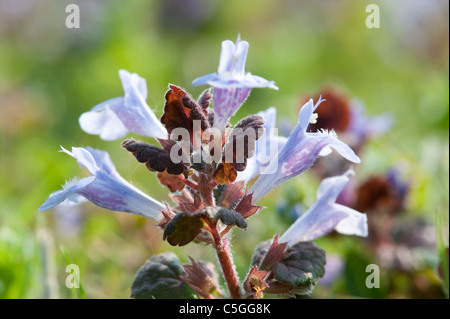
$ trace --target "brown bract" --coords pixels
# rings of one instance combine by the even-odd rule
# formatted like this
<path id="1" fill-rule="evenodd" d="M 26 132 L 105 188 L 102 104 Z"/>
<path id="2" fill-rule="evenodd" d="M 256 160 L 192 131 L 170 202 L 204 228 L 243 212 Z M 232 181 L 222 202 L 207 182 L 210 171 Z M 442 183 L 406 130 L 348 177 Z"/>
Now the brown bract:
<path id="1" fill-rule="evenodd" d="M 232 130 L 225 145 L 221 164 L 219 164 L 214 174 L 214 179 L 217 184 L 229 184 L 234 182 L 237 177 L 237 172 L 245 170 L 247 165 L 247 159 L 254 156 L 256 148 L 256 142 L 262 135 L 264 131 L 263 126 L 265 122 L 261 116 L 257 115 L 251 115 L 241 120 Z"/>
<path id="2" fill-rule="evenodd" d="M 171 192 L 181 191 L 185 186 L 185 180 L 186 180 L 183 174 L 175 175 L 170 174 L 165 171 L 163 172 L 158 172 L 157 177 L 159 181 L 162 185 L 167 186 Z"/>
<path id="3" fill-rule="evenodd" d="M 267 283 L 265 281 L 266 276 L 267 278 L 268 272 L 262 271 L 258 271 L 257 267 L 255 264 L 251 269 L 243 285 L 245 290 L 252 294 L 248 297 L 254 299 L 259 299 L 263 298 L 263 292 L 266 287 L 268 287 Z"/>
<path id="4" fill-rule="evenodd" d="M 211 294 L 215 294 L 219 290 L 219 286 L 218 277 L 215 271 L 213 263 L 205 263 L 197 261 L 190 257 L 191 265 L 183 265 L 185 272 L 183 279 L 191 288 L 195 290 L 198 295 L 205 298 L 210 298 Z"/>
<path id="5" fill-rule="evenodd" d="M 214 181 L 218 184 L 228 184 L 232 183 L 236 180 L 237 176 L 237 172 L 235 168 L 233 163 L 220 163 L 214 173 Z"/>
<path id="6" fill-rule="evenodd" d="M 183 128 L 189 131 L 191 142 L 193 142 L 194 135 L 193 128 L 194 130 L 193 120 L 199 120 L 202 132 L 208 128 L 209 128 L 208 117 L 208 102 L 211 95 L 205 94 L 201 96 L 202 107 L 196 102 L 183 90 L 179 87 L 174 85 L 169 85 L 169 90 L 166 92 L 165 99 L 164 113 L 161 118 L 161 123 L 164 124 L 169 134 L 176 128 Z"/>
<path id="7" fill-rule="evenodd" d="M 181 174 L 185 170 L 185 166 L 182 162 L 178 163 L 173 163 L 170 157 L 170 152 L 165 149 L 161 149 L 157 147 L 143 142 L 137 141 L 133 139 L 127 139 L 122 143 L 122 147 L 133 153 L 133 154 L 140 163 L 146 163 L 147 168 L 151 171 L 155 171 L 162 172 L 166 171 L 170 174 L 177 175 Z"/>
<path id="8" fill-rule="evenodd" d="M 235 211 L 239 212 L 244 218 L 247 218 L 251 216 L 256 213 L 264 207 L 262 206 L 257 206 L 252 204 L 252 198 L 253 194 L 245 194 L 238 204 L 235 209 Z"/>

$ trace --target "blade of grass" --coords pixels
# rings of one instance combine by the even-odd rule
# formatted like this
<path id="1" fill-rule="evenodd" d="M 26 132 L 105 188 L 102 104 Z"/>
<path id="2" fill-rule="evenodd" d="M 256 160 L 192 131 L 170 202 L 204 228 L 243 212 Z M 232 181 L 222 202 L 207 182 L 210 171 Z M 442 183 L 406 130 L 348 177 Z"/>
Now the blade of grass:
<path id="1" fill-rule="evenodd" d="M 435 215 L 435 221 L 437 240 L 437 249 L 439 257 L 439 264 L 441 268 L 443 279 L 443 287 L 444 293 L 447 299 L 449 298 L 449 272 L 448 247 L 448 242 L 446 243 L 444 236 L 444 225 L 446 225 L 445 220 L 444 222 L 445 216 L 438 210 Z"/>

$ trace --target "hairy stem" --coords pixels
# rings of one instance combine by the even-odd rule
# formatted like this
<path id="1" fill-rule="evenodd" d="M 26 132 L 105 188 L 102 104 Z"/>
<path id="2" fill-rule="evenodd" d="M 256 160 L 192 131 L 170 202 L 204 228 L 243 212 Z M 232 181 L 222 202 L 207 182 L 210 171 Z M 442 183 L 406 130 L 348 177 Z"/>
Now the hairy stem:
<path id="1" fill-rule="evenodd" d="M 204 203 L 208 206 L 215 206 L 214 203 L 213 195 L 212 191 L 209 191 L 202 194 L 202 195 Z"/>
<path id="2" fill-rule="evenodd" d="M 206 206 L 215 206 L 214 200 L 213 191 L 216 185 L 213 180 L 211 176 L 205 174 L 201 174 L 200 177 L 198 184 L 198 190 Z"/>
<path id="3" fill-rule="evenodd" d="M 232 259 L 231 254 L 229 247 L 228 242 L 224 237 L 222 237 L 217 229 L 217 225 L 214 225 L 211 229 L 211 234 L 212 234 L 217 254 L 222 270 L 223 274 L 229 290 L 231 298 L 236 299 L 242 299 L 241 289 L 237 275 Z"/>

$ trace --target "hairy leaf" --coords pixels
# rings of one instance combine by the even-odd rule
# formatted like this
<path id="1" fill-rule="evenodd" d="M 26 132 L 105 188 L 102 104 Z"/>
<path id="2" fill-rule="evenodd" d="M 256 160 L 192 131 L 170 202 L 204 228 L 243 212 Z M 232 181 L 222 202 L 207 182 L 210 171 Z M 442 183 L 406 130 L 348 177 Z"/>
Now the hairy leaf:
<path id="1" fill-rule="evenodd" d="M 171 252 L 167 252 L 162 254 L 152 256 L 139 270 L 134 279 L 131 290 L 131 297 L 137 299 L 178 299 L 195 298 L 195 292 L 186 284 L 182 278 L 184 270 L 177 256 Z"/>
<path id="2" fill-rule="evenodd" d="M 256 146 L 256 141 L 260 138 L 264 131 L 263 126 L 265 122 L 261 116 L 257 115 L 251 115 L 241 120 L 232 130 L 224 147 L 222 159 L 222 163 L 218 165 L 214 175 L 215 182 L 219 184 L 228 184 L 234 182 L 237 176 L 237 172 L 245 170 L 247 165 L 247 159 L 251 157 L 255 154 Z"/>
<path id="3" fill-rule="evenodd" d="M 244 229 L 247 228 L 247 224 L 245 220 L 242 216 L 242 215 L 235 211 L 225 208 L 221 208 L 215 213 L 214 218 L 214 220 L 221 220 L 225 225 L 230 226 L 235 225 L 239 227 Z"/>
<path id="4" fill-rule="evenodd" d="M 243 189 L 244 187 L 245 181 L 241 181 L 233 183 L 226 185 L 220 185 L 214 189 L 216 201 L 218 206 L 234 209 L 238 202 L 245 194 Z"/>
<path id="5" fill-rule="evenodd" d="M 209 112 L 208 108 L 210 105 L 210 101 L 212 97 L 211 90 L 212 89 L 208 88 L 203 91 L 198 100 L 198 103 L 199 105 L 205 113 L 207 116 Z"/>
<path id="6" fill-rule="evenodd" d="M 251 157 L 255 154 L 256 146 L 256 142 L 262 135 L 264 131 L 263 126 L 265 122 L 261 116 L 257 115 L 251 115 L 241 120 L 232 130 L 224 149 L 225 157 L 226 161 L 229 161 L 230 156 L 232 153 L 233 162 L 234 166 L 237 171 L 243 171 L 246 167 L 247 159 Z"/>
<path id="7" fill-rule="evenodd" d="M 324 267 L 326 262 L 325 251 L 311 242 L 300 242 L 287 250 L 286 255 L 282 260 L 273 266 L 272 270 L 276 281 L 292 284 L 294 287 L 315 284 L 317 280 L 325 275 L 325 269 Z"/>
<path id="8" fill-rule="evenodd" d="M 262 243 L 256 248 L 252 258 L 252 264 L 260 266 L 262 270 L 266 270 L 270 270 L 267 282 L 268 286 L 264 292 L 275 294 L 279 293 L 284 294 L 307 294 L 311 293 L 318 279 L 324 276 L 326 259 L 324 250 L 318 247 L 313 242 L 301 242 L 287 249 L 284 253 L 280 255 L 283 243 L 274 245 L 275 241 L 267 241 Z"/>

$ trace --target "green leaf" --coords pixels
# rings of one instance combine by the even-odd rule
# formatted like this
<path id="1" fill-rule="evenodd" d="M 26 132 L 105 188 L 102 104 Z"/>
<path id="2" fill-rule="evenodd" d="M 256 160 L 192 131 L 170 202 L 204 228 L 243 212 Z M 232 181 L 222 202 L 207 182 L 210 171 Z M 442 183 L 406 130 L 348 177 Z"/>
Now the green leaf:
<path id="1" fill-rule="evenodd" d="M 215 223 L 219 220 L 229 227 L 235 225 L 241 228 L 246 228 L 247 224 L 243 216 L 239 213 L 230 209 L 214 207 L 207 207 L 195 213 L 185 212 L 175 215 L 172 220 L 169 221 L 166 226 L 163 235 L 163 239 L 168 241 L 172 246 L 184 246 L 196 238 L 201 232 L 205 225 Z"/>
<path id="2" fill-rule="evenodd" d="M 324 250 L 318 247 L 313 242 L 301 242 L 289 248 L 285 251 L 283 257 L 281 249 L 283 244 L 280 244 L 276 241 L 267 241 L 262 243 L 256 248 L 252 258 L 252 264 L 260 266 L 266 263 L 265 271 L 270 269 L 268 285 L 264 292 L 275 294 L 295 294 L 302 295 L 311 293 L 318 279 L 322 277 L 325 273 L 325 268 L 326 259 Z M 272 254 L 267 253 L 272 249 Z"/>
<path id="3" fill-rule="evenodd" d="M 137 299 L 187 299 L 195 297 L 195 293 L 181 278 L 184 272 L 184 270 L 177 256 L 171 252 L 167 252 L 162 254 L 152 256 L 139 270 L 132 284 L 131 297 Z"/>
<path id="4" fill-rule="evenodd" d="M 325 269 L 324 267 L 326 262 L 325 251 L 311 242 L 300 242 L 287 250 L 286 256 L 279 262 L 273 266 L 273 271 L 275 280 L 280 282 L 292 284 L 294 286 L 300 286 L 314 284 L 325 274 Z"/>

